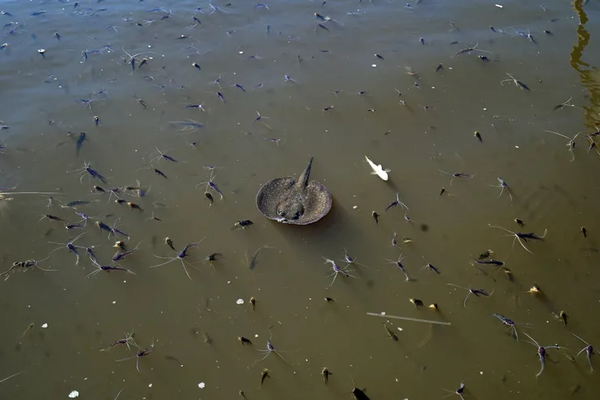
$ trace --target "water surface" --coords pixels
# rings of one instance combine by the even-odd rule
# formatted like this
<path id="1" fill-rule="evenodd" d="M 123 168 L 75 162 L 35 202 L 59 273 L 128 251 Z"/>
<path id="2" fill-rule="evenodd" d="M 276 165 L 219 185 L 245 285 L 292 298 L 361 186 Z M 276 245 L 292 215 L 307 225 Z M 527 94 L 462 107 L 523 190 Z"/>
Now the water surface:
<path id="1" fill-rule="evenodd" d="M 366 388 L 370 398 L 442 398 L 465 382 L 467 399 L 596 398 L 600 388 L 583 355 L 571 360 L 584 345 L 572 333 L 592 343 L 599 337 L 598 310 L 598 186 L 594 174 L 600 157 L 585 135 L 598 131 L 600 115 L 596 38 L 600 13 L 597 3 L 548 1 L 543 5 L 519 2 L 461 1 L 384 2 L 294 1 L 272 3 L 163 1 L 123 2 L 0 2 L 4 47 L 0 50 L 1 130 L 0 187 L 58 193 L 51 196 L 3 193 L 0 208 L 3 269 L 17 261 L 49 259 L 40 264 L 45 269 L 13 274 L 1 286 L 0 379 L 20 371 L 26 372 L 0 384 L 1 398 L 65 398 L 74 389 L 84 398 L 126 398 L 235 398 L 242 389 L 248 399 L 352 398 L 352 387 Z M 325 184 L 335 197 L 331 213 L 317 224 L 305 227 L 281 225 L 260 216 L 254 198 L 261 184 L 273 178 L 299 174 L 311 154 L 315 158 L 311 177 Z M 96 228 L 95 221 L 114 224 L 130 236 L 126 246 L 140 249 L 120 264 L 137 275 L 105 271 L 86 279 L 95 268 L 81 248 L 81 261 L 57 245 L 86 232 L 76 245 L 93 246 L 100 264 L 110 264 L 115 238 Z M 149 191 L 143 199 L 120 193 L 118 197 L 142 206 L 141 213 L 91 190 L 94 184 L 107 189 L 141 185 Z M 452 323 L 448 326 L 389 320 L 400 341 L 391 341 L 383 326 L 386 319 L 366 316 L 369 311 Z M 177 248 L 202 240 L 189 254 L 189 280 L 179 261 L 157 268 L 149 268 L 177 254 L 162 242 L 169 236 Z M 135 366 L 135 351 L 121 347 L 99 352 L 134 329 L 140 348 L 156 347 Z M 349 266 L 350 277 L 333 277 L 322 257 L 341 259 L 345 248 L 362 266 Z M 488 224 L 522 232 L 548 233 L 543 241 L 527 241 L 528 252 L 503 231 Z M 540 377 L 537 354 L 524 332 L 545 346 L 559 343 L 565 350 L 548 349 L 547 368 Z M 486 248 L 512 272 L 513 281 L 501 270 L 473 262 Z M 214 180 L 225 196 L 210 206 L 203 189 L 212 172 L 205 166 L 214 166 Z M 364 155 L 391 170 L 388 183 L 370 174 Z M 502 314 L 518 323 L 519 342 L 491 313 Z M 75 172 L 86 163 L 107 178 L 107 184 Z M 564 139 L 545 130 L 577 137 L 574 162 Z M 67 231 L 64 226 L 81 220 L 76 211 L 91 217 L 84 229 Z M 400 207 L 384 211 L 398 193 L 408 208 L 409 223 Z M 491 297 L 472 296 L 450 284 L 486 290 Z M 389 260 L 401 255 L 411 282 Z M 254 270 L 244 260 L 265 244 Z M 269 338 L 282 357 L 261 353 Z M 242 218 L 255 221 L 248 229 L 231 229 Z M 319 374 L 325 365 L 333 374 L 326 386 Z M 61 207 L 74 200 L 91 201 L 74 209 Z M 87 136 L 78 155 L 75 146 L 81 131 Z M 554 316 L 562 310 L 570 317 L 566 326 Z M 421 299 L 426 306 L 417 310 L 408 298 Z M 204 259 L 213 252 L 222 253 L 212 265 Z M 254 345 L 242 347 L 236 337 L 248 337 Z M 430 261 L 442 274 L 420 269 Z M 39 220 L 44 214 L 56 215 L 65 221 Z M 474 175 L 453 179 L 440 171 Z M 260 375 L 265 367 L 271 372 L 261 388 Z M 526 293 L 536 283 L 545 295 Z M 158 149 L 178 161 L 158 159 Z M 510 186 L 500 196 L 499 177 Z M 247 302 L 253 296 L 258 300 L 254 312 Z M 515 85 L 508 73 L 531 90 Z M 382 214 L 377 226 L 370 212 Z M 390 245 L 395 231 L 399 247 Z M 437 302 L 439 313 L 426 307 Z M 202 128 L 172 122 L 203 124 Z"/>

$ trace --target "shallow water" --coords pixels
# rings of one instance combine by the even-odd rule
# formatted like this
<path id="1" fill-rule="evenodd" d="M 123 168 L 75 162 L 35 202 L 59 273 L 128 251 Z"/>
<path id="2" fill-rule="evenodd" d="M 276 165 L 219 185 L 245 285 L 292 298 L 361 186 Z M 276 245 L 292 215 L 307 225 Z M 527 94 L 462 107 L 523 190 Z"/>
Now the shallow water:
<path id="1" fill-rule="evenodd" d="M 1 29 L 6 48 L 0 49 L 1 129 L 0 187 L 24 191 L 56 192 L 49 207 L 48 195 L 3 194 L 0 206 L 3 269 L 8 270 L 13 262 L 50 257 L 39 265 L 45 269 L 9 274 L 1 284 L 0 379 L 21 371 L 25 373 L 0 383 L 0 398 L 66 398 L 73 389 L 83 398 L 118 398 L 235 398 L 242 389 L 248 399 L 352 398 L 352 385 L 366 389 L 370 398 L 442 398 L 465 382 L 467 399 L 597 398 L 600 387 L 583 354 L 570 361 L 584 345 L 571 332 L 594 344 L 599 336 L 598 308 L 599 190 L 594 173 L 600 157 L 583 133 L 578 137 L 573 163 L 565 139 L 544 131 L 595 133 L 600 120 L 598 3 L 550 1 L 543 6 L 519 2 L 463 1 L 388 2 L 292 1 L 257 6 L 252 2 L 124 2 L 0 2 L 2 23 L 19 22 Z M 259 185 L 275 177 L 299 175 L 311 154 L 315 157 L 311 177 L 327 185 L 335 200 L 330 215 L 312 226 L 283 226 L 262 217 L 254 206 Z M 94 226 L 99 219 L 128 233 L 127 247 L 140 249 L 120 264 L 137 275 L 116 271 L 87 277 L 95 268 L 81 248 L 81 261 L 57 245 L 86 232 L 76 245 L 94 247 L 100 263 L 109 264 L 115 240 Z M 90 190 L 94 184 L 109 189 L 138 183 L 149 190 L 145 198 L 118 195 L 143 207 L 140 213 Z M 134 328 L 139 347 L 156 346 L 136 367 L 135 351 L 120 347 L 99 352 Z M 177 249 L 202 239 L 190 252 L 189 280 L 179 261 L 157 268 L 149 268 L 177 254 L 162 242 L 168 235 Z M 345 249 L 364 266 L 349 266 L 351 277 L 333 278 L 322 257 L 342 259 Z M 389 319 L 400 341 L 391 341 L 383 326 L 385 319 L 365 315 L 368 311 L 451 323 L 447 326 Z M 535 347 L 527 343 L 526 333 L 543 345 L 559 344 L 567 349 L 549 349 L 546 369 L 541 376 Z M 214 180 L 225 196 L 210 206 L 202 191 L 210 174 L 207 165 L 216 166 Z M 547 237 L 523 243 L 533 254 L 490 224 Z M 486 248 L 512 272 L 512 282 L 502 270 L 472 262 Z M 392 170 L 387 183 L 370 174 L 364 155 Z M 517 323 L 518 342 L 491 313 L 503 314 Z M 76 172 L 87 162 L 107 179 L 107 185 Z M 66 231 L 64 224 L 78 222 L 77 210 L 93 217 L 83 230 Z M 466 291 L 447 284 L 487 290 L 491 297 L 470 296 L 463 307 Z M 398 193 L 408 207 L 409 223 L 399 207 L 384 211 Z M 282 357 L 261 353 L 269 336 Z M 412 281 L 386 260 L 400 257 Z M 248 257 L 265 244 L 254 269 L 248 269 Z M 187 130 L 172 121 L 196 121 L 205 127 Z M 247 230 L 231 229 L 242 218 L 255 221 Z M 78 155 L 75 149 L 79 131 L 88 134 Z M 91 201 L 75 209 L 62 207 L 72 200 Z M 320 374 L 324 365 L 333 373 L 326 386 Z M 222 253 L 212 265 L 202 261 L 212 252 Z M 475 175 L 453 179 L 439 170 Z M 570 317 L 566 326 L 554 316 L 562 310 Z M 154 161 L 159 149 L 175 159 Z M 420 298 L 426 306 L 417 310 L 408 298 Z M 265 367 L 271 374 L 261 387 L 259 375 Z M 499 197 L 498 177 L 510 186 Z M 254 345 L 242 347 L 236 337 L 248 337 Z M 525 293 L 536 283 L 545 295 Z M 420 268 L 430 261 L 442 274 Z M 45 213 L 66 221 L 40 220 Z M 514 85 L 507 72 L 531 90 Z M 126 61 L 137 52 L 135 70 Z M 371 216 L 373 210 L 382 215 L 377 226 Z M 247 301 L 253 296 L 258 300 L 254 312 Z M 335 20 L 317 21 L 313 12 Z M 553 108 L 570 98 L 571 107 Z M 159 168 L 169 179 L 156 175 L 151 168 Z M 516 30 L 534 35 L 535 44 Z M 400 247 L 390 246 L 395 231 Z M 437 302 L 439 313 L 426 307 Z M 477 50 L 456 55 L 469 46 Z"/>

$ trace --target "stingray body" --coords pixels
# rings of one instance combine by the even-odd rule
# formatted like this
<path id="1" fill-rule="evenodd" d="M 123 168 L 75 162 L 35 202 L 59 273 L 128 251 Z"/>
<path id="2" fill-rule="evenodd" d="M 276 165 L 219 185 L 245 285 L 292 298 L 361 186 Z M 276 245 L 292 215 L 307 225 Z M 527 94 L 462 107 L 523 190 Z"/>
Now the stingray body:
<path id="1" fill-rule="evenodd" d="M 327 188 L 317 181 L 309 181 L 313 158 L 311 157 L 306 168 L 297 180 L 292 177 L 276 178 L 264 184 L 257 194 L 256 199 L 258 209 L 266 217 L 281 223 L 300 225 L 306 225 L 317 221 L 328 213 L 332 205 L 332 197 Z"/>

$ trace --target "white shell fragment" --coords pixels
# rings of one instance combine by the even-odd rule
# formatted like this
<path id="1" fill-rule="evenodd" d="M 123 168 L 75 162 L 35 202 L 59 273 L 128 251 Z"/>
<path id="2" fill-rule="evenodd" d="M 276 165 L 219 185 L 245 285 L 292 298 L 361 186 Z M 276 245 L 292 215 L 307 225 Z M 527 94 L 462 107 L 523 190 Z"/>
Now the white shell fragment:
<path id="1" fill-rule="evenodd" d="M 79 392 L 75 390 L 73 390 L 68 396 L 68 397 L 73 399 L 74 398 L 80 397 L 79 396 Z"/>
<path id="2" fill-rule="evenodd" d="M 201 389 L 205 388 L 205 384 L 204 382 L 200 382 L 198 385 L 199 388 Z"/>
<path id="3" fill-rule="evenodd" d="M 373 162 L 365 155 L 365 158 L 369 164 L 373 171 L 372 170 L 371 174 L 379 176 L 382 180 L 387 181 L 388 179 L 388 173 L 391 170 L 387 169 L 383 169 L 382 165 L 377 165 Z"/>
<path id="4" fill-rule="evenodd" d="M 45 323 L 41 325 L 41 328 L 45 329 L 48 328 L 48 323 Z"/>
<path id="5" fill-rule="evenodd" d="M 240 298 L 240 300 L 239 298 L 236 302 L 237 305 L 241 305 L 244 304 L 244 300 Z"/>

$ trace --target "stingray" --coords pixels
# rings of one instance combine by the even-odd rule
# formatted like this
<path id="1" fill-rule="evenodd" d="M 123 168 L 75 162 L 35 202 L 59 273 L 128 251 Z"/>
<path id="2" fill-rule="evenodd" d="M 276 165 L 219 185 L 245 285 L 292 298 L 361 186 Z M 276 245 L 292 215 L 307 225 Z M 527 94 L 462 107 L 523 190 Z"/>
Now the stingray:
<path id="1" fill-rule="evenodd" d="M 266 217 L 281 223 L 300 225 L 306 225 L 317 221 L 328 213 L 332 205 L 332 195 L 325 186 L 318 182 L 309 180 L 313 158 L 311 157 L 306 168 L 297 180 L 292 177 L 277 178 L 265 183 L 257 193 L 256 200 L 258 210 Z"/>

